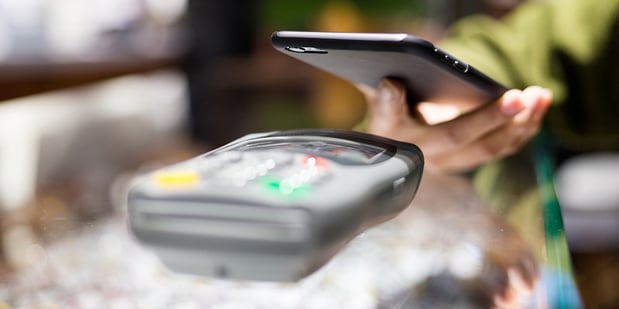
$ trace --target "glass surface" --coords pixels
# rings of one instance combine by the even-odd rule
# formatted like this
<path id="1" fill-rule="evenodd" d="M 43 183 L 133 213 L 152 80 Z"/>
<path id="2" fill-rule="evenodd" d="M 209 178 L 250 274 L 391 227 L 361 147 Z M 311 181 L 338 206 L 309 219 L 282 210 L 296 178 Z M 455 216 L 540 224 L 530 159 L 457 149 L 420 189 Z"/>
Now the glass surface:
<path id="1" fill-rule="evenodd" d="M 543 212 L 546 250 L 547 260 L 548 278 L 546 284 L 549 302 L 552 308 L 573 308 L 582 307 L 582 305 L 574 278 L 566 236 L 560 207 L 554 183 L 554 169 L 553 164 L 548 147 L 549 143 L 546 132 L 542 132 L 534 141 L 535 147 L 535 163 L 537 180 L 540 185 L 541 196 L 543 203 Z"/>
<path id="2" fill-rule="evenodd" d="M 580 306 L 571 271 L 560 214 L 548 186 L 542 185 L 542 196 L 507 193 L 500 207 L 490 207 L 492 203 L 481 196 L 468 177 L 425 173 L 413 205 L 396 218 L 361 234 L 351 242 L 324 267 L 300 281 L 284 283 L 232 281 L 173 273 L 164 267 L 152 251 L 138 243 L 127 229 L 124 199 L 131 177 L 118 177 L 114 189 L 117 213 L 95 221 L 81 222 L 60 233 L 58 222 L 66 219 L 68 214 L 48 205 L 48 219 L 37 226 L 46 237 L 42 239 L 29 238 L 26 224 L 4 223 L 3 229 L 22 241 L 9 243 L 21 264 L 4 274 L 0 289 L 0 307 L 20 308 L 333 308 L 572 308 Z M 514 169 L 523 172 L 518 177 L 509 179 L 498 178 L 500 182 L 512 181 L 519 185 L 536 186 L 536 169 L 530 160 L 514 162 Z M 538 152 L 537 176 L 543 185 L 547 179 L 543 152 Z M 542 198 L 545 203 L 543 207 L 517 201 Z"/>

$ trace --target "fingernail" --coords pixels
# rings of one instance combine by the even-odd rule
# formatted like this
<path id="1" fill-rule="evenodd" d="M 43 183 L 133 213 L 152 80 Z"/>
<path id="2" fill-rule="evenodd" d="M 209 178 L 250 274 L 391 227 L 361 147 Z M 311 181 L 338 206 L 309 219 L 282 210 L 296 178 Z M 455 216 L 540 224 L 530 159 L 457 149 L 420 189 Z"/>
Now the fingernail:
<path id="1" fill-rule="evenodd" d="M 517 114 L 522 111 L 525 107 L 522 96 L 522 92 L 516 90 L 514 91 L 510 91 L 506 93 L 503 97 L 501 106 L 501 110 L 503 114 L 509 117 L 515 116 Z"/>
<path id="2" fill-rule="evenodd" d="M 526 89 L 523 93 L 523 99 L 526 106 L 531 109 L 535 111 L 539 111 L 545 109 L 552 99 L 552 92 L 548 89 L 540 87 L 534 86 Z"/>
<path id="3" fill-rule="evenodd" d="M 542 102 L 539 102 L 537 106 L 537 110 L 543 111 L 547 109 L 552 102 L 553 96 L 553 94 L 551 90 L 544 88 L 542 89 L 541 90 Z"/>
<path id="4" fill-rule="evenodd" d="M 541 90 L 541 94 L 544 98 L 548 100 L 552 100 L 553 94 L 551 90 L 546 88 L 542 88 Z"/>
<path id="5" fill-rule="evenodd" d="M 552 100 L 552 92 L 546 89 L 543 89 L 541 95 L 543 98 L 539 99 L 534 109 L 534 113 L 533 117 L 536 122 L 541 121 L 541 120 L 547 112 L 551 104 Z"/>

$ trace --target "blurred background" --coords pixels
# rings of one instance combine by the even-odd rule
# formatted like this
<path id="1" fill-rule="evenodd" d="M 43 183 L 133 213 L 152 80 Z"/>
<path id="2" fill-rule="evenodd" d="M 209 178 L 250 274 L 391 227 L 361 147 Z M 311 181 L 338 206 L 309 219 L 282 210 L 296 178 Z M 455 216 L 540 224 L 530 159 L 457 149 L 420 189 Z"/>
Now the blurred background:
<path id="1" fill-rule="evenodd" d="M 270 33 L 279 30 L 299 30 L 369 32 L 406 32 L 437 41 L 453 21 L 470 14 L 484 14 L 499 18 L 519 4 L 520 0 L 404 0 L 382 1 L 360 0 L 319 0 L 313 1 L 253 0 L 0 0 L 0 282 L 15 271 L 29 268 L 36 260 L 42 245 L 63 240 L 67 236 L 122 212 L 123 187 L 137 173 L 194 156 L 251 132 L 311 127 L 350 128 L 362 119 L 365 107 L 363 97 L 347 83 L 313 69 L 275 51 L 270 45 Z"/>

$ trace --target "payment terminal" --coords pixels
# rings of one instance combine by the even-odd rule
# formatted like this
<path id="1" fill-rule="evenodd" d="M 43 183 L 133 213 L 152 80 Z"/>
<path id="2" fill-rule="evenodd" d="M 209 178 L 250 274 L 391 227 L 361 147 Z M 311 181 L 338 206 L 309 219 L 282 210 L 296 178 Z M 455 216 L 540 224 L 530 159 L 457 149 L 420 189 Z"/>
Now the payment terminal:
<path id="1" fill-rule="evenodd" d="M 143 175 L 130 190 L 128 198 L 128 211 L 130 227 L 136 238 L 154 251 L 165 265 L 174 271 L 199 275 L 261 281 L 294 281 L 304 277 L 321 267 L 350 240 L 365 229 L 394 217 L 410 204 L 416 192 L 423 171 L 423 157 L 421 151 L 414 145 L 358 132 L 338 130 L 308 129 L 251 134 L 198 157 Z"/>

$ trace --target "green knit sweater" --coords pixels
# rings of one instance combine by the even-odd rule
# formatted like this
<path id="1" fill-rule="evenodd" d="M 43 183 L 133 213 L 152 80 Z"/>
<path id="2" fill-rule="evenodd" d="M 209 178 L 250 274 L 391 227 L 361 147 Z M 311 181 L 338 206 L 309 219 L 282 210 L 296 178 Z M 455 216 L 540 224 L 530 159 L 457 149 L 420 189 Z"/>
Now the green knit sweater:
<path id="1" fill-rule="evenodd" d="M 619 151 L 619 47 L 619 0 L 538 0 L 525 3 L 502 20 L 479 16 L 466 18 L 454 25 L 448 38 L 438 44 L 442 48 L 508 86 L 521 89 L 531 85 L 538 85 L 552 89 L 554 95 L 553 103 L 544 121 L 544 126 L 557 145 L 571 152 L 581 152 L 610 150 Z M 525 150 L 511 157 L 485 164 L 475 174 L 475 183 L 480 193 L 493 208 L 501 212 L 511 212 L 515 209 L 527 209 L 526 205 L 539 205 L 539 198 L 532 173 L 532 163 Z"/>
<path id="2" fill-rule="evenodd" d="M 482 16 L 467 18 L 456 24 L 448 38 L 438 44 L 442 48 L 508 86 L 515 88 L 524 88 L 530 85 L 538 85 L 552 89 L 554 95 L 554 102 L 545 120 L 549 130 L 562 146 L 574 151 L 619 150 L 619 52 L 619 0 L 567 0 L 541 1 L 527 2 L 500 21 Z"/>

